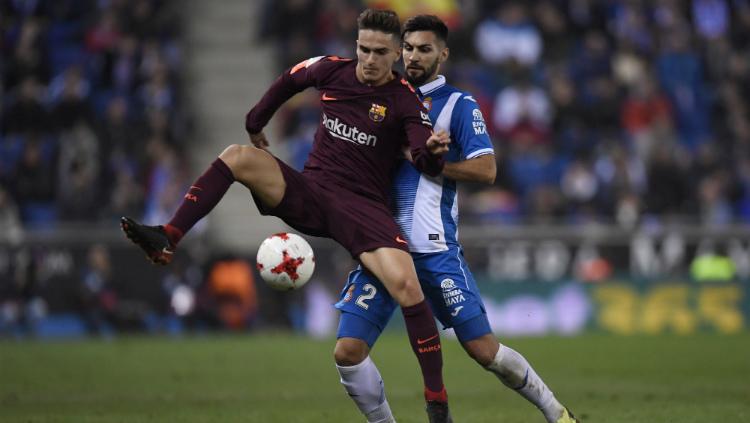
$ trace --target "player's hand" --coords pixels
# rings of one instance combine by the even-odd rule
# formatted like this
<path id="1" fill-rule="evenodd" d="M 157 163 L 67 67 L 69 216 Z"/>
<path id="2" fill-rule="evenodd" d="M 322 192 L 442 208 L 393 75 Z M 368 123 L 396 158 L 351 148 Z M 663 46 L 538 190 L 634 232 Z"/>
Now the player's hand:
<path id="1" fill-rule="evenodd" d="M 413 163 L 413 159 L 411 153 L 411 152 L 408 146 L 404 146 L 402 149 L 402 157 L 407 160 Z"/>
<path id="2" fill-rule="evenodd" d="M 449 148 L 450 140 L 449 135 L 445 130 L 441 130 L 437 132 L 434 132 L 426 142 L 426 146 L 429 152 L 434 155 L 442 155 L 448 152 Z"/>
<path id="3" fill-rule="evenodd" d="M 264 149 L 268 147 L 270 145 L 269 144 L 264 133 L 262 131 L 256 134 L 251 133 L 249 134 L 250 140 L 253 145 L 258 148 Z"/>

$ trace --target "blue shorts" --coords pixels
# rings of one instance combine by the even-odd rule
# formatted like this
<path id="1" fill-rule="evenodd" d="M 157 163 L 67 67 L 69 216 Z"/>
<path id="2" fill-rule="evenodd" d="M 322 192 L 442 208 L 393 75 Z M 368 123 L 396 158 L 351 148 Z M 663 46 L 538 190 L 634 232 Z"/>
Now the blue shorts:
<path id="1" fill-rule="evenodd" d="M 413 253 L 412 256 L 422 289 L 435 315 L 445 329 L 453 327 L 459 340 L 463 342 L 478 338 L 491 332 L 485 309 L 474 279 L 463 257 L 463 251 L 459 248 L 453 247 L 444 252 L 434 253 Z M 364 340 L 371 346 L 388 323 L 394 311 L 398 305 L 378 279 L 361 267 L 350 273 L 346 286 L 342 291 L 340 301 L 334 306 L 342 312 L 337 338 L 352 337 Z"/>

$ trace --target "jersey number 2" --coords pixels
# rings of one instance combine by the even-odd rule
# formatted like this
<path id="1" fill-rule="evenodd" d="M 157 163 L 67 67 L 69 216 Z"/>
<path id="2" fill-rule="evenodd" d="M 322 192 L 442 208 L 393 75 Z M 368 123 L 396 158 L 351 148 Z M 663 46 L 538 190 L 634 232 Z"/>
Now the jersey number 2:
<path id="1" fill-rule="evenodd" d="M 360 295 L 357 299 L 355 303 L 359 306 L 366 310 L 370 307 L 365 301 L 373 298 L 377 293 L 376 287 L 368 283 L 363 286 L 363 290 L 367 292 L 367 293 Z"/>

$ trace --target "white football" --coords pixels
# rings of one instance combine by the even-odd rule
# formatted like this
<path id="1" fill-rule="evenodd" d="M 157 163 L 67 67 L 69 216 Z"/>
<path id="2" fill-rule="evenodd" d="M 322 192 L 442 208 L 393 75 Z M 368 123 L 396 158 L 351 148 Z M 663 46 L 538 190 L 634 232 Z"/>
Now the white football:
<path id="1" fill-rule="evenodd" d="M 298 289 L 308 282 L 315 268 L 315 260 L 313 250 L 307 241 L 300 236 L 292 233 L 277 233 L 265 239 L 259 247 L 257 255 L 257 267 L 262 278 L 273 288 L 279 290 L 291 290 Z"/>

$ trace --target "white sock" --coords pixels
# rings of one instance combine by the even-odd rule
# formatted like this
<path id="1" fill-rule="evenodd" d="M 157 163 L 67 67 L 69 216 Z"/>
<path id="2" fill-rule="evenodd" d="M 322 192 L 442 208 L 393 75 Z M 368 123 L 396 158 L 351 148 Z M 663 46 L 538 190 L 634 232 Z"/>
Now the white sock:
<path id="1" fill-rule="evenodd" d="M 359 364 L 352 366 L 336 366 L 340 376 L 340 380 L 345 389 L 369 423 L 396 423 L 385 396 L 383 380 L 376 366 L 369 356 Z"/>
<path id="2" fill-rule="evenodd" d="M 501 344 L 493 362 L 485 368 L 495 374 L 503 384 L 516 391 L 542 411 L 548 423 L 555 423 L 562 415 L 564 408 L 556 399 L 551 391 L 541 379 L 523 356 L 514 350 Z"/>

